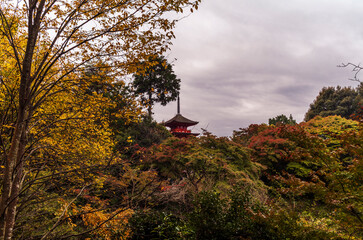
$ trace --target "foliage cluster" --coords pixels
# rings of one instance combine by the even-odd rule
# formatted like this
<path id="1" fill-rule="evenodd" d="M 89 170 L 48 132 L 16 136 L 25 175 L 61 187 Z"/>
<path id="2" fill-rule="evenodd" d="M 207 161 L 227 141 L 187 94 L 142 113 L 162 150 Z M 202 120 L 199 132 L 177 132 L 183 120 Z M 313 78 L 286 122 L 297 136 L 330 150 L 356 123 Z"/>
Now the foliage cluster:
<path id="1" fill-rule="evenodd" d="M 294 125 L 296 124 L 296 119 L 295 121 L 290 113 L 289 119 L 288 117 L 283 114 L 281 115 L 279 115 L 276 117 L 269 119 L 269 125 L 287 124 Z"/>
<path id="2" fill-rule="evenodd" d="M 325 117 L 318 117 L 308 122 L 294 125 L 287 124 L 269 125 L 252 125 L 235 133 L 233 138 L 218 138 L 208 133 L 199 138 L 178 139 L 171 138 L 146 150 L 142 165 L 146 169 L 152 168 L 158 173 L 160 180 L 164 180 L 156 199 L 152 199 L 152 204 L 147 209 L 133 216 L 130 223 L 134 233 L 132 239 L 143 239 L 142 236 L 152 236 L 156 239 L 362 239 L 362 158 L 362 125 L 357 121 L 347 119 L 337 116 Z M 161 235 L 169 231 L 169 236 Z"/>
<path id="3" fill-rule="evenodd" d="M 317 116 L 321 116 L 324 117 L 328 116 L 337 115 L 346 118 L 351 118 L 351 116 L 359 111 L 359 108 L 363 106 L 363 83 L 361 83 L 356 89 L 348 87 L 343 87 L 343 88 L 339 86 L 335 87 L 324 87 L 314 101 L 310 106 L 309 109 L 305 115 L 305 121 L 308 121 L 312 119 Z"/>
<path id="4" fill-rule="evenodd" d="M 141 96 L 141 100 L 144 104 L 148 106 L 148 115 L 151 119 L 152 111 L 152 107 L 155 103 L 159 103 L 164 106 L 168 103 L 177 99 L 178 94 L 179 96 L 180 85 L 180 81 L 174 73 L 172 69 L 172 65 L 166 61 L 165 57 L 159 56 L 151 56 L 148 60 L 139 64 L 137 72 L 134 76 L 133 87 L 136 94 Z"/>

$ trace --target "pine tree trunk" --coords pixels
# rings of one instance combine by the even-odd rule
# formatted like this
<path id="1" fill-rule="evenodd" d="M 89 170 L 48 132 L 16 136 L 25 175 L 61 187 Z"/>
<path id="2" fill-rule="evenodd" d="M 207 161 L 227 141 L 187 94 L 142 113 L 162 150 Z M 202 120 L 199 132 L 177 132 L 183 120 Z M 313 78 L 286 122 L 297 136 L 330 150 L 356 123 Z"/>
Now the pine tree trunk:
<path id="1" fill-rule="evenodd" d="M 151 120 L 152 117 L 152 101 L 151 103 L 152 99 L 152 93 L 151 90 L 148 94 L 149 99 L 148 104 L 148 115 Z"/>

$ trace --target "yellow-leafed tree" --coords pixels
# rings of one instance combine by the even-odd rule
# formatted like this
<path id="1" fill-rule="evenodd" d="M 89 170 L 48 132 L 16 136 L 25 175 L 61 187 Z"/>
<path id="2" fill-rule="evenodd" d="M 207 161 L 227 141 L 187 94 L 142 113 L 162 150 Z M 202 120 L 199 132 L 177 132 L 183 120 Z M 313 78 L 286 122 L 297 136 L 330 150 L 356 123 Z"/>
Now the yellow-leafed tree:
<path id="1" fill-rule="evenodd" d="M 40 148 L 54 149 L 64 147 L 62 154 L 82 164 L 100 158 L 108 152 L 107 127 L 93 121 L 92 110 L 96 110 L 99 103 L 103 101 L 103 97 L 96 94 L 85 101 L 77 93 L 83 82 L 74 77 L 79 75 L 82 68 L 93 61 L 106 63 L 111 71 L 121 76 L 135 71 L 138 61 L 145 60 L 152 54 L 160 54 L 165 51 L 174 35 L 172 30 L 177 22 L 166 17 L 174 16 L 170 12 L 178 13 L 198 8 L 200 0 L 138 0 L 134 1 L 122 0 L 71 0 L 67 1 L 53 0 L 32 0 L 16 1 L 0 0 L 0 31 L 3 56 L 8 60 L 1 64 L 10 64 L 9 72 L 2 72 L 1 81 L 2 101 L 5 108 L 1 110 L 6 115 L 1 124 L 2 161 L 4 161 L 1 174 L 0 225 L 0 236 L 4 239 L 12 239 L 20 197 L 27 189 L 23 180 L 30 174 L 34 174 L 33 169 L 26 169 L 32 156 L 42 158 Z M 93 145 L 92 150 L 87 147 L 90 143 L 84 133 L 89 133 L 89 138 L 93 135 L 103 135 L 106 142 Z M 78 146 L 72 145 L 73 138 L 83 139 Z M 94 159 L 83 157 L 90 153 Z M 75 123 L 78 127 L 69 127 Z M 82 124 L 75 120 L 82 119 Z M 59 158 L 54 158 L 54 165 Z M 66 134 L 62 136 L 61 128 Z M 40 126 L 44 126 L 44 133 Z M 44 166 L 37 166 L 38 170 Z"/>

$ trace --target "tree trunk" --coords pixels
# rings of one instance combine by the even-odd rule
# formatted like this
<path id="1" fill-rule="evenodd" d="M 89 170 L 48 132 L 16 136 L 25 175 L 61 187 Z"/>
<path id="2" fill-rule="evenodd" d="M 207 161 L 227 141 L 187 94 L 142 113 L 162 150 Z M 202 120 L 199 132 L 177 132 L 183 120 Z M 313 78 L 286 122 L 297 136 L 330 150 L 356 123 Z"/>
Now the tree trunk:
<path id="1" fill-rule="evenodd" d="M 15 224 L 16 208 L 21 188 L 21 182 L 23 174 L 23 156 L 25 147 L 27 143 L 27 134 L 29 123 L 32 113 L 31 104 L 30 87 L 32 82 L 31 71 L 36 40 L 39 33 L 39 22 L 35 22 L 32 25 L 33 20 L 34 8 L 29 11 L 29 20 L 27 44 L 22 65 L 19 92 L 18 115 L 16 120 L 14 133 L 12 137 L 9 153 L 7 153 L 2 192 L 0 203 L 0 233 L 2 238 L 6 240 L 11 239 L 13 234 L 13 229 Z M 36 6 L 30 1 L 33 8 Z M 44 0 L 42 0 L 40 4 L 44 4 Z"/>
<path id="2" fill-rule="evenodd" d="M 151 103 L 152 99 L 152 93 L 150 90 L 148 94 L 149 99 L 148 104 L 148 115 L 151 120 L 152 117 L 152 101 Z"/>
<path id="3" fill-rule="evenodd" d="M 29 111 L 25 110 L 19 111 L 14 133 L 12 140 L 10 149 L 6 159 L 5 171 L 4 173 L 3 186 L 0 204 L 0 221 L 1 237 L 4 239 L 11 239 L 14 226 L 15 222 L 16 210 L 16 206 L 18 201 L 18 197 L 21 187 L 21 182 L 23 174 L 23 157 L 24 151 L 26 144 L 26 133 L 28 125 L 26 119 Z"/>
<path id="4" fill-rule="evenodd" d="M 29 0 L 28 5 L 28 35 L 25 53 L 22 62 L 22 69 L 19 69 L 21 74 L 20 84 L 18 92 L 19 96 L 18 115 L 16 120 L 14 133 L 12 137 L 9 153 L 7 152 L 2 193 L 0 203 L 0 238 L 7 240 L 12 238 L 15 223 L 16 207 L 21 189 L 21 183 L 23 175 L 23 157 L 27 141 L 27 134 L 29 125 L 29 121 L 32 115 L 33 110 L 31 104 L 32 97 L 30 93 L 30 89 L 33 79 L 31 75 L 32 71 L 32 65 L 35 47 L 39 32 L 42 12 L 45 4 L 45 0 L 40 0 L 38 3 L 33 0 Z"/>

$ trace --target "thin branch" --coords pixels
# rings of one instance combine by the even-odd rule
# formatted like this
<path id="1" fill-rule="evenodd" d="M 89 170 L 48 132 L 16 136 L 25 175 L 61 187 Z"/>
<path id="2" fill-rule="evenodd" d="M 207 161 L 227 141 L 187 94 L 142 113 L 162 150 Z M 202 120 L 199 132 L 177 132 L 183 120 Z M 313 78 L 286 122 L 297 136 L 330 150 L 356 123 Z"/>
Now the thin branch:
<path id="1" fill-rule="evenodd" d="M 67 204 L 67 205 L 64 209 L 61 215 L 59 216 L 57 221 L 48 232 L 44 235 L 43 236 L 41 239 L 42 240 L 44 239 L 51 234 L 51 233 L 60 223 L 62 219 L 66 213 L 71 204 L 81 195 L 85 188 L 89 186 L 90 185 L 85 185 L 87 186 L 84 186 L 78 194 L 72 201 Z"/>
<path id="2" fill-rule="evenodd" d="M 359 76 L 360 73 L 363 68 L 363 67 L 359 65 L 361 64 L 354 64 L 349 62 L 347 63 L 343 63 L 337 66 L 338 67 L 353 67 L 352 72 L 354 72 L 354 78 L 351 78 L 348 80 L 357 82 L 361 83 L 361 81 L 358 76 Z"/>

